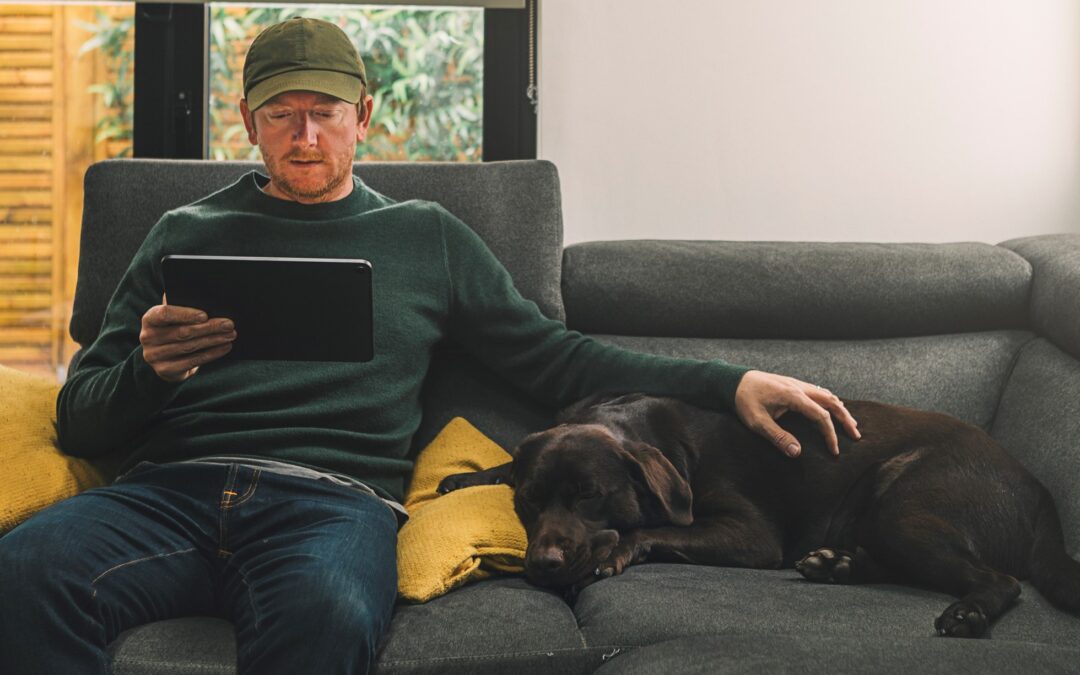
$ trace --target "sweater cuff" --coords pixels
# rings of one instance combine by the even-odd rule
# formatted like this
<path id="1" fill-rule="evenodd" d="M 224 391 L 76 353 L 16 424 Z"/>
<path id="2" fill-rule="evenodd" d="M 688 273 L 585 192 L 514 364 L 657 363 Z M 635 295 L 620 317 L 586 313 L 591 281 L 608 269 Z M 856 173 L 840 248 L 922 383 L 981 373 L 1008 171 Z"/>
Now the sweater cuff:
<path id="1" fill-rule="evenodd" d="M 710 379 L 716 388 L 709 392 L 709 396 L 718 397 L 719 405 L 710 405 L 710 407 L 717 407 L 731 411 L 735 411 L 735 394 L 744 375 L 753 368 L 730 364 L 719 360 L 709 361 L 710 373 Z"/>

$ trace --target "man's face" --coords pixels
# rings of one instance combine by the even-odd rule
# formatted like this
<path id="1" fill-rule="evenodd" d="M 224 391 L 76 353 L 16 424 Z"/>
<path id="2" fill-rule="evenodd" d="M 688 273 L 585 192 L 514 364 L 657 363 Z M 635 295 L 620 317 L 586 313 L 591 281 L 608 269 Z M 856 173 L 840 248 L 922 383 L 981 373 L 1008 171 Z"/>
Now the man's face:
<path id="1" fill-rule="evenodd" d="M 290 91 L 275 96 L 255 111 L 250 111 L 245 100 L 240 101 L 241 110 L 251 143 L 259 146 L 263 160 L 271 179 L 267 192 L 273 196 L 303 203 L 333 202 L 346 196 L 352 191 L 351 171 L 356 145 L 365 139 L 373 101 L 369 95 L 360 107 L 324 94 L 304 91 Z"/>

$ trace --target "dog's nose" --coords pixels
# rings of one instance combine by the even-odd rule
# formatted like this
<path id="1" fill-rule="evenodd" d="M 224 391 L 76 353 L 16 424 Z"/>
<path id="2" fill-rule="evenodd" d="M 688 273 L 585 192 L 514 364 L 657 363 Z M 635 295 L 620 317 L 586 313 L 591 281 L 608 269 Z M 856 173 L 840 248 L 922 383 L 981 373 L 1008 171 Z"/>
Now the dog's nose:
<path id="1" fill-rule="evenodd" d="M 554 573 L 563 567 L 565 563 L 565 557 L 561 548 L 557 546 L 551 545 L 535 550 L 529 561 L 534 569 L 539 572 Z"/>

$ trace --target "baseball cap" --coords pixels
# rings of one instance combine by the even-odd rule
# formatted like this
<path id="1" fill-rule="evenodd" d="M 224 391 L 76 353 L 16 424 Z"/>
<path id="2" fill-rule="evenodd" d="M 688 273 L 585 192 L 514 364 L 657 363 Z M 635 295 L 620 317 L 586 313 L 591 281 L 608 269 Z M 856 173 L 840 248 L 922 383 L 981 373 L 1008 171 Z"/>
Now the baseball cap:
<path id="1" fill-rule="evenodd" d="M 355 47 L 343 30 L 329 22 L 311 18 L 297 17 L 268 27 L 257 36 L 249 47 L 243 70 L 243 90 L 249 109 L 255 110 L 281 92 L 300 90 L 322 93 L 353 103 L 359 102 L 361 87 L 367 85 L 364 65 Z"/>

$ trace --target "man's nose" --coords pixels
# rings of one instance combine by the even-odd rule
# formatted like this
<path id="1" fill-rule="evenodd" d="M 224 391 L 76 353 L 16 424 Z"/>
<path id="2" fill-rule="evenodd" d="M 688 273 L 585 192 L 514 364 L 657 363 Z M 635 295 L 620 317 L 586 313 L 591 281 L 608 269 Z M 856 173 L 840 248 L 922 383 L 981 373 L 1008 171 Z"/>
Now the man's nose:
<path id="1" fill-rule="evenodd" d="M 302 143 L 306 145 L 317 145 L 319 129 L 308 114 L 303 114 L 299 116 L 299 121 L 296 129 L 294 132 L 294 140 Z"/>

